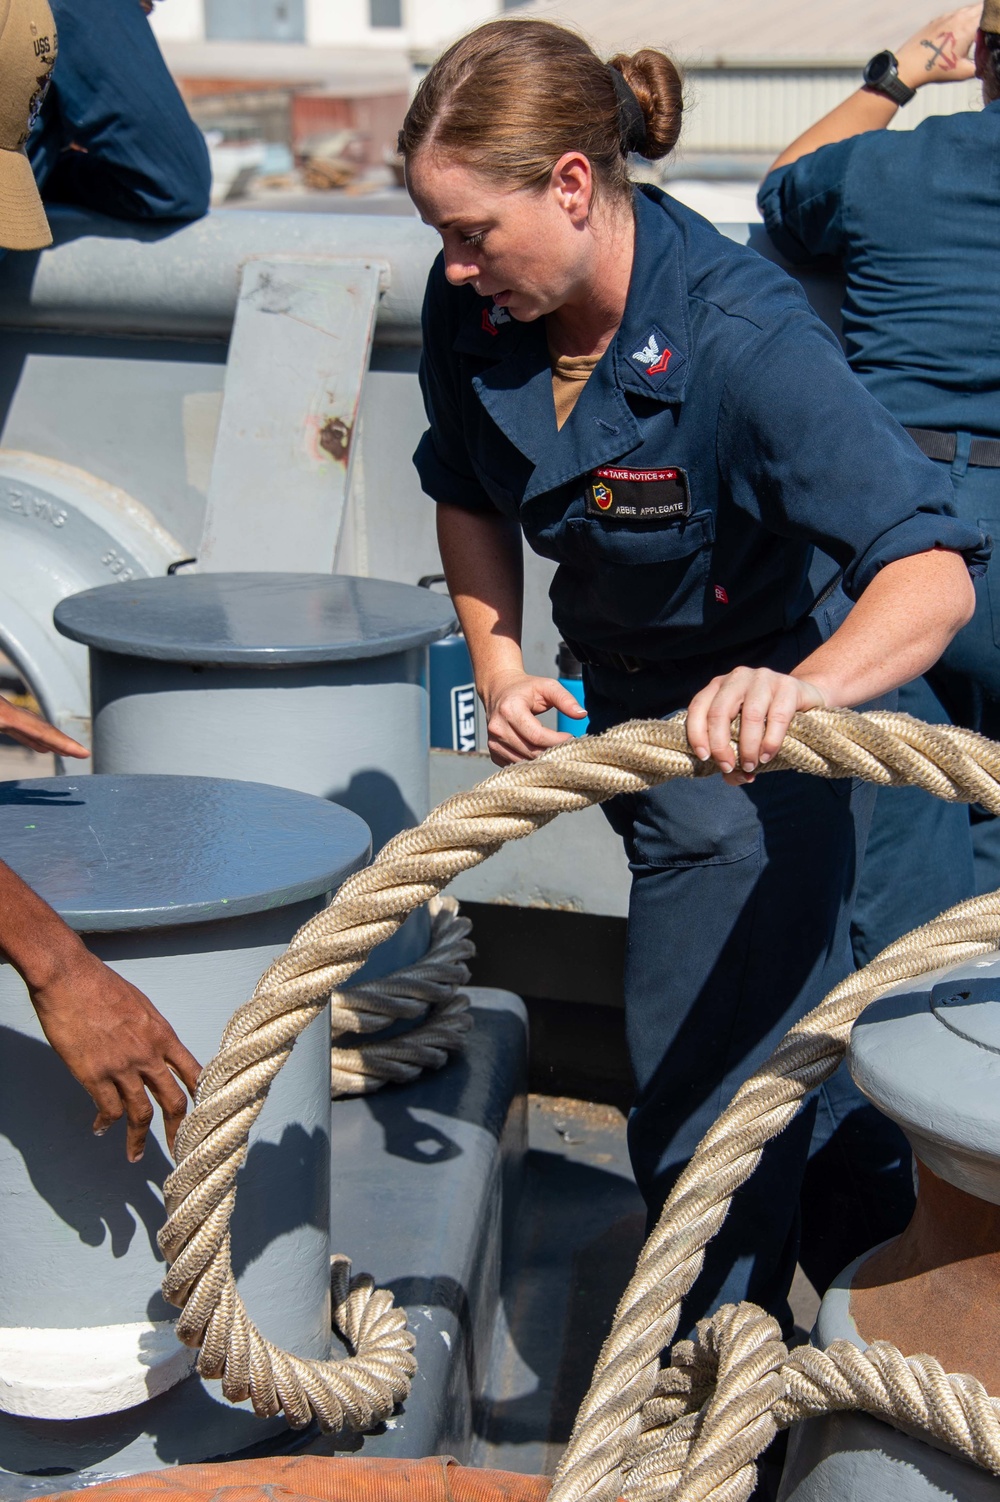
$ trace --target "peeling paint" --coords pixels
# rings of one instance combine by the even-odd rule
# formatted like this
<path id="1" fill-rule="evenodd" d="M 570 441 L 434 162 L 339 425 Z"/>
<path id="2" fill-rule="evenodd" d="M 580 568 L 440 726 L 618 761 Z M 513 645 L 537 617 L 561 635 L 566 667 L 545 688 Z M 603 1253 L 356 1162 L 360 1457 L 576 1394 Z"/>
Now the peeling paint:
<path id="1" fill-rule="evenodd" d="M 353 430 L 352 424 L 347 423 L 341 417 L 330 417 L 320 426 L 318 440 L 320 447 L 339 462 L 346 463 L 348 457 Z"/>

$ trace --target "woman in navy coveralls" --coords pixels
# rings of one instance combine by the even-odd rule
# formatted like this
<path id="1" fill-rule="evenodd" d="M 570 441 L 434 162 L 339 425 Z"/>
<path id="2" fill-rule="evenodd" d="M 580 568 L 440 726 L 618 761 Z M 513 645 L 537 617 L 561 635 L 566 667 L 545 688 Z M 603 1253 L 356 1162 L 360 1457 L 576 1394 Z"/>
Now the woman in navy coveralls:
<path id="1" fill-rule="evenodd" d="M 468 641 L 497 764 L 530 758 L 562 738 L 536 718 L 553 705 L 572 715 L 576 702 L 553 680 L 527 674 L 521 656 L 521 540 L 559 564 L 550 593 L 556 625 L 585 666 L 586 704 L 595 732 L 628 718 L 666 716 L 686 707 L 691 748 L 728 774 L 616 799 L 606 812 L 624 840 L 633 875 L 626 980 L 627 1033 L 638 1093 L 628 1132 L 635 1175 L 653 1216 L 709 1123 L 787 1029 L 852 968 L 848 927 L 873 790 L 780 772 L 754 780 L 754 771 L 776 753 L 795 711 L 876 701 L 932 664 L 974 609 L 970 574 L 983 569 L 989 549 L 979 530 L 949 516 L 949 484 L 851 374 L 837 344 L 787 276 L 657 190 L 628 184 L 626 153 L 666 157 L 679 135 L 680 83 L 669 58 L 650 49 L 605 66 L 579 37 L 545 22 L 499 20 L 458 41 L 428 73 L 400 134 L 411 196 L 444 243 L 426 289 L 421 377 L 430 425 L 414 457 L 424 489 L 438 504 L 438 537 L 449 584 Z M 761 1167 L 737 1197 L 686 1308 L 690 1322 L 723 1300 L 756 1299 L 790 1328 L 787 1294 L 799 1249 L 799 1199 L 816 1102 L 766 1151 Z M 900 1224 L 878 1218 L 893 1194 L 879 1191 L 862 1204 L 849 1183 L 844 1204 L 831 1191 L 808 1269 L 834 1272 Z M 883 1167 L 898 1185 L 901 1153 L 892 1137 Z M 827 581 L 809 584 L 814 549 L 828 558 Z M 728 727 L 738 713 L 743 722 L 735 761 Z M 843 1127 L 833 1091 L 819 1105 Z"/>

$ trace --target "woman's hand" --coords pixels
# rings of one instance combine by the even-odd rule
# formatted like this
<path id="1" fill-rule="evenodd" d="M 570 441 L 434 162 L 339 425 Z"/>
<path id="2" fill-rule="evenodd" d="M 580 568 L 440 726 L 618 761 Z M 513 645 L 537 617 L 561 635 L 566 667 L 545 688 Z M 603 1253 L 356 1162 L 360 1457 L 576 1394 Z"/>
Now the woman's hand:
<path id="1" fill-rule="evenodd" d="M 489 753 L 493 762 L 500 766 L 533 759 L 546 749 L 572 739 L 568 733 L 549 730 L 536 717 L 552 707 L 574 718 L 586 718 L 586 712 L 570 692 L 555 679 L 531 676 L 521 670 L 495 676 L 483 694 L 487 721 Z"/>
<path id="2" fill-rule="evenodd" d="M 900 47 L 897 58 L 900 79 L 909 87 L 918 88 L 924 84 L 966 81 L 975 77 L 975 64 L 970 55 L 982 14 L 982 5 L 977 3 L 935 18 Z"/>
<path id="3" fill-rule="evenodd" d="M 780 748 L 792 718 L 797 712 L 827 705 L 822 692 L 807 680 L 762 668 L 739 667 L 713 680 L 691 700 L 687 715 L 686 734 L 692 750 L 700 760 L 714 759 L 730 784 L 739 785 L 752 782 L 757 768 L 771 760 Z M 731 722 L 739 715 L 741 720 L 737 766 L 731 745 Z"/>
<path id="4" fill-rule="evenodd" d="M 36 752 L 50 752 L 62 757 L 87 758 L 91 754 L 85 747 L 50 724 L 32 711 L 18 707 L 0 695 L 0 732 Z"/>

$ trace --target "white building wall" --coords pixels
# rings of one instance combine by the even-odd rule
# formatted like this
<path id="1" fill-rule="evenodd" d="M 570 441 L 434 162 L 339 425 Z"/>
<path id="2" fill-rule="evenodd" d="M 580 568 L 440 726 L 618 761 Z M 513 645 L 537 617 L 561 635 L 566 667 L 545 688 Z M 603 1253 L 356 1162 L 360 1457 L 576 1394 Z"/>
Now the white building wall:
<path id="1" fill-rule="evenodd" d="M 431 49 L 441 48 L 457 35 L 502 12 L 502 0 L 402 0 L 403 28 L 373 27 L 369 24 L 369 0 L 306 0 L 306 39 L 309 46 L 350 48 L 361 46 Z M 162 42 L 195 42 L 205 40 L 204 0 L 169 0 L 154 9 L 152 25 Z"/>
<path id="2" fill-rule="evenodd" d="M 681 147 L 687 151 L 716 152 L 777 152 L 859 87 L 858 70 L 725 70 L 690 70 L 687 75 L 685 116 Z M 975 83 L 923 88 L 895 117 L 892 128 L 909 129 L 933 114 L 946 114 L 982 108 L 980 85 Z"/>
<path id="3" fill-rule="evenodd" d="M 403 28 L 371 27 L 369 23 L 369 0 L 306 0 L 306 38 L 309 45 L 319 47 L 352 47 L 363 46 L 399 48 L 406 45 L 408 11 L 414 0 L 402 0 Z"/>
<path id="4" fill-rule="evenodd" d="M 501 0 L 403 0 L 409 11 L 409 26 L 408 45 L 420 50 L 439 49 L 462 33 L 498 16 L 502 11 Z"/>
<path id="5" fill-rule="evenodd" d="M 686 88 L 687 107 L 681 153 L 775 153 L 858 87 L 859 71 L 853 68 L 695 68 L 688 69 Z M 371 27 L 369 0 L 306 0 L 307 47 L 326 50 L 326 61 L 339 50 L 374 59 L 393 52 L 400 61 L 407 51 L 431 57 L 454 37 L 500 13 L 503 0 L 402 0 L 402 28 Z M 895 117 L 894 128 L 911 128 L 930 115 L 980 108 L 980 87 L 974 82 L 925 88 Z M 163 43 L 198 43 L 204 40 L 204 0 L 167 0 L 153 12 L 153 26 Z M 281 44 L 251 43 L 255 53 L 291 60 L 291 53 Z M 302 75 L 309 76 L 309 51 L 300 47 Z"/>
<path id="6" fill-rule="evenodd" d="M 169 3 L 157 5 L 153 11 L 151 23 L 160 42 L 194 42 L 203 40 L 205 33 L 203 0 L 169 0 Z"/>

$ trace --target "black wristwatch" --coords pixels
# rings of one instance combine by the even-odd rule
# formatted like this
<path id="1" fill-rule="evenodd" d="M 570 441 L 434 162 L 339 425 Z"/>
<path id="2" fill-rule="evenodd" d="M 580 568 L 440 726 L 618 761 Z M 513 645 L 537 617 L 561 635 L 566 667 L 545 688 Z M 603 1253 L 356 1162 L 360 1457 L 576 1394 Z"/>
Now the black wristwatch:
<path id="1" fill-rule="evenodd" d="M 914 97 L 916 90 L 905 84 L 899 77 L 897 59 L 891 51 L 885 50 L 873 56 L 864 69 L 863 78 L 866 86 L 881 93 L 900 106 L 905 105 Z"/>

